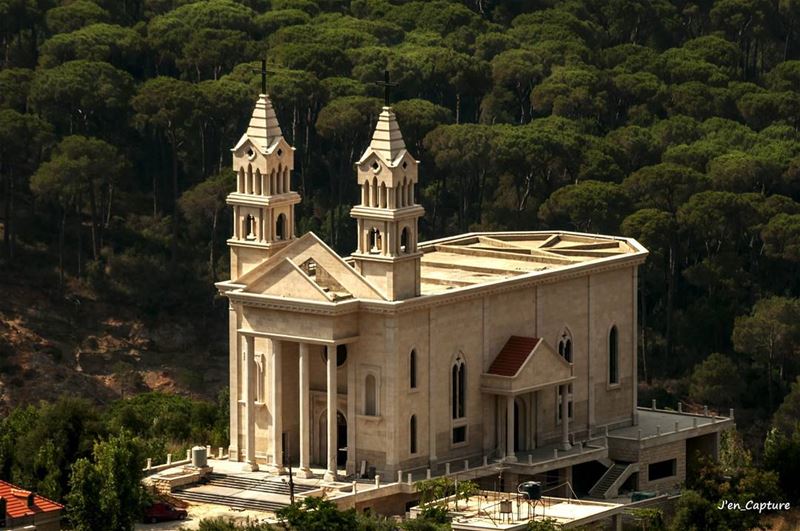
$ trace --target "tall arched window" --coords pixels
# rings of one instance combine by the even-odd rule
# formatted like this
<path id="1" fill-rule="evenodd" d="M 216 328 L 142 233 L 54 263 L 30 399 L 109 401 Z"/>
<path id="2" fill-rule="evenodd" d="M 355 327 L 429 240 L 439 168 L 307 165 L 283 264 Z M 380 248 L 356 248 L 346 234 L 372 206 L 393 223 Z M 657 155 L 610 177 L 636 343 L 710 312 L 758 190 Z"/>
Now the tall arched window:
<path id="1" fill-rule="evenodd" d="M 409 426 L 410 440 L 410 454 L 417 454 L 417 420 L 415 415 L 411 415 Z"/>
<path id="2" fill-rule="evenodd" d="M 409 380 L 410 388 L 415 389 L 417 386 L 417 358 L 416 351 L 412 350 L 409 357 Z"/>
<path id="3" fill-rule="evenodd" d="M 452 367 L 451 384 L 452 419 L 458 419 L 465 417 L 465 363 L 459 356 Z"/>
<path id="4" fill-rule="evenodd" d="M 245 172 L 243 167 L 240 167 L 238 174 L 238 179 L 237 188 L 239 193 L 244 193 L 245 191 Z"/>
<path id="5" fill-rule="evenodd" d="M 387 189 L 385 183 L 382 182 L 380 186 L 380 207 L 382 208 L 386 208 L 387 206 Z"/>
<path id="6" fill-rule="evenodd" d="M 609 370 L 609 383 L 614 384 L 619 384 L 619 354 L 618 331 L 616 326 L 613 326 L 609 332 L 608 342 Z"/>
<path id="7" fill-rule="evenodd" d="M 375 376 L 372 374 L 368 374 L 365 379 L 365 401 L 364 414 L 368 416 L 377 416 L 377 389 Z"/>
<path id="8" fill-rule="evenodd" d="M 278 240 L 282 240 L 286 239 L 286 218 L 285 214 L 281 213 L 277 218 L 276 223 L 275 238 Z"/>
<path id="9" fill-rule="evenodd" d="M 253 171 L 252 166 L 250 163 L 248 166 L 246 182 L 246 193 L 251 194 L 253 193 Z"/>
<path id="10" fill-rule="evenodd" d="M 370 184 L 368 180 L 367 179 L 364 183 L 363 188 L 363 197 L 362 202 L 364 206 L 371 206 L 370 199 L 371 199 L 370 192 Z"/>
<path id="11" fill-rule="evenodd" d="M 261 170 L 257 168 L 255 172 L 254 181 L 254 193 L 260 195 L 262 194 L 262 176 L 260 171 Z"/>
<path id="12" fill-rule="evenodd" d="M 567 361 L 571 363 L 572 361 L 572 339 L 569 330 L 565 329 L 559 339 L 558 347 L 558 351 L 561 356 Z"/>

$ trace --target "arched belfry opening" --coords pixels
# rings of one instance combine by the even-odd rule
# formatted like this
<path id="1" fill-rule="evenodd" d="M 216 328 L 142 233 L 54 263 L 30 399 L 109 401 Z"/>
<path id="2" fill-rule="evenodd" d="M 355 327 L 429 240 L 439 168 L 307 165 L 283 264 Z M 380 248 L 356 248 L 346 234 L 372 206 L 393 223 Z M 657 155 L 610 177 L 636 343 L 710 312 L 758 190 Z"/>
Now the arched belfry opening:
<path id="1" fill-rule="evenodd" d="M 276 220 L 275 235 L 275 240 L 285 240 L 287 237 L 286 231 L 286 227 L 287 223 L 285 214 L 280 213 Z"/>

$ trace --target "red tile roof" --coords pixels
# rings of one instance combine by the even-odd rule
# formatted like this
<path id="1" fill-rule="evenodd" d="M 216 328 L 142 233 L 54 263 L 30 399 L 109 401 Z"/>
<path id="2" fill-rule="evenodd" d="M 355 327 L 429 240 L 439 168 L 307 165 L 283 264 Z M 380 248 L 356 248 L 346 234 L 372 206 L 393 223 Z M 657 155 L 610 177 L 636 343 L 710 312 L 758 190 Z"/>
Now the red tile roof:
<path id="1" fill-rule="evenodd" d="M 41 496 L 20 488 L 4 481 L 0 480 L 0 495 L 6 502 L 6 512 L 9 517 L 15 519 L 31 516 L 37 513 L 57 511 L 63 509 L 62 505 Z M 31 506 L 27 505 L 29 496 L 33 497 Z"/>
<path id="2" fill-rule="evenodd" d="M 519 370 L 527 359 L 531 352 L 540 340 L 540 338 L 516 336 L 511 336 L 494 360 L 487 373 L 502 376 L 514 376 Z"/>

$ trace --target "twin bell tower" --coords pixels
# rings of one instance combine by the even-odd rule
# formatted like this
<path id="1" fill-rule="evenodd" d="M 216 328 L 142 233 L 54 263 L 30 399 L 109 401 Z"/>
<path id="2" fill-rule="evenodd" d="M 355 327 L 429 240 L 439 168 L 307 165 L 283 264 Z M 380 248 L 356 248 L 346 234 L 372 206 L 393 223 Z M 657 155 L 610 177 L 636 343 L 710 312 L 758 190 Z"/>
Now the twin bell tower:
<path id="1" fill-rule="evenodd" d="M 407 150 L 389 100 L 391 83 L 387 71 L 382 85 L 385 90 L 385 101 L 369 146 L 355 164 L 360 192 L 360 203 L 352 208 L 351 215 L 357 222 L 358 244 L 351 258 L 354 269 L 379 289 L 388 300 L 402 300 L 420 295 L 420 253 L 418 249 L 418 220 L 424 213 L 423 207 L 415 202 L 419 163 Z M 266 89 L 266 62 L 262 61 L 262 87 L 246 131 L 233 149 L 233 168 L 236 174 L 237 189 L 228 196 L 227 202 L 233 209 L 234 228 L 232 237 L 228 241 L 231 253 L 231 280 L 235 280 L 267 259 L 295 239 L 295 207 L 302 199 L 291 187 L 291 173 L 294 167 L 294 148 L 285 140 Z"/>

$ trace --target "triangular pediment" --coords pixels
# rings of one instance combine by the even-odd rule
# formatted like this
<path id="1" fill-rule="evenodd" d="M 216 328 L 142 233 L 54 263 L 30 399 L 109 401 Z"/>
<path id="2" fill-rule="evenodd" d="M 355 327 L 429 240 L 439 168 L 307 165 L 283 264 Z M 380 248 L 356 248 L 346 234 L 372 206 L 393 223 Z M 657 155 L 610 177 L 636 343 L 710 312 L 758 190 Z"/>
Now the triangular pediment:
<path id="1" fill-rule="evenodd" d="M 330 300 L 324 291 L 318 286 L 301 270 L 289 259 L 284 258 L 264 275 L 253 285 L 245 288 L 244 292 L 254 292 L 259 294 L 298 299 L 326 302 Z"/>
<path id="2" fill-rule="evenodd" d="M 570 382 L 574 379 L 572 365 L 562 357 L 544 340 L 540 338 L 526 338 L 512 337 L 499 354 L 486 373 L 482 374 L 482 387 L 485 391 L 503 394 L 513 394 L 533 391 Z M 522 339 L 530 339 L 530 343 L 525 343 Z M 501 359 L 504 355 L 507 359 Z"/>
<path id="3" fill-rule="evenodd" d="M 307 295 L 310 300 L 318 300 L 317 294 L 323 294 L 324 300 L 333 301 L 349 298 L 358 298 L 370 300 L 385 300 L 378 289 L 360 275 L 340 257 L 314 234 L 310 232 L 297 239 L 264 262 L 238 279 L 236 283 L 244 285 L 243 291 L 270 295 L 289 296 L 289 292 L 296 293 L 296 298 L 306 298 L 303 294 Z M 306 292 L 304 287 L 297 288 L 303 292 L 293 291 L 286 283 L 300 282 L 297 274 L 302 276 L 302 284 L 312 283 L 317 292 Z M 287 260 L 291 266 L 291 270 L 286 267 Z"/>

